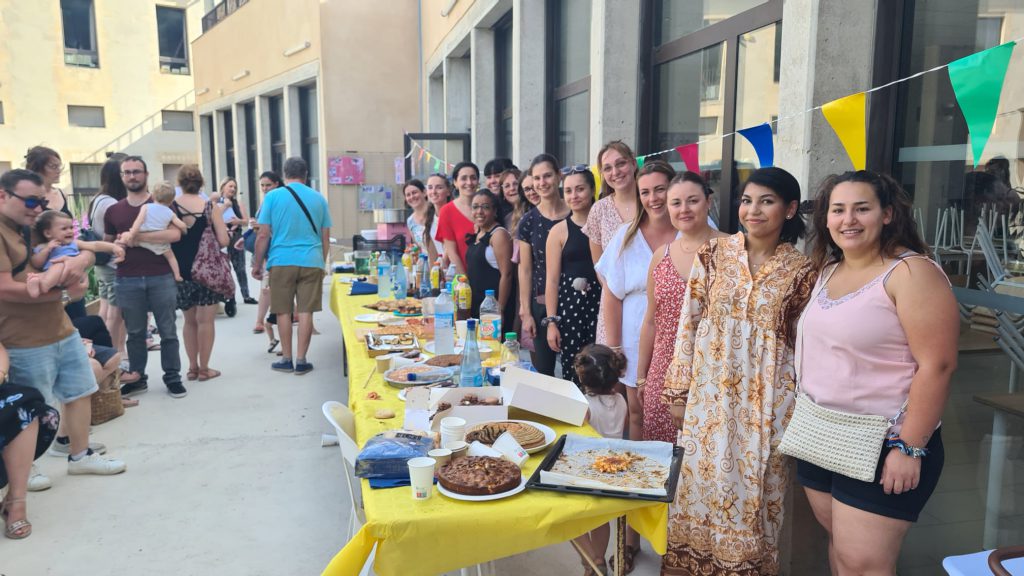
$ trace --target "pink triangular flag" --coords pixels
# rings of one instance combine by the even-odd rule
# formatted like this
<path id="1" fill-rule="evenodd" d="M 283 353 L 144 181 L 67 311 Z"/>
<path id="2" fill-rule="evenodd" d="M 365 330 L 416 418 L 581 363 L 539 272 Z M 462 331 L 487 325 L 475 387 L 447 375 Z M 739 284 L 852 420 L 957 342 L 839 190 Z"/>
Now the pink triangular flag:
<path id="1" fill-rule="evenodd" d="M 698 143 L 693 143 L 676 147 L 675 149 L 679 154 L 687 169 L 692 172 L 700 173 L 700 168 L 698 158 Z"/>

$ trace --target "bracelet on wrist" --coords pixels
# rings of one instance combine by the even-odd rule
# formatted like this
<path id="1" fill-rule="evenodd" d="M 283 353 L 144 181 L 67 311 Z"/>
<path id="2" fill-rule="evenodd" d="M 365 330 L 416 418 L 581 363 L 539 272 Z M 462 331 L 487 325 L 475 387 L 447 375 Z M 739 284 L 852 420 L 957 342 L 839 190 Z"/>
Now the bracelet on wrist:
<path id="1" fill-rule="evenodd" d="M 929 452 L 926 448 L 921 448 L 908 445 L 896 434 L 890 434 L 885 441 L 885 447 L 897 449 L 904 454 L 913 458 L 918 459 L 927 456 Z"/>
<path id="2" fill-rule="evenodd" d="M 636 383 L 637 387 L 645 386 L 646 382 L 646 377 L 642 377 L 644 378 L 637 378 Z"/>

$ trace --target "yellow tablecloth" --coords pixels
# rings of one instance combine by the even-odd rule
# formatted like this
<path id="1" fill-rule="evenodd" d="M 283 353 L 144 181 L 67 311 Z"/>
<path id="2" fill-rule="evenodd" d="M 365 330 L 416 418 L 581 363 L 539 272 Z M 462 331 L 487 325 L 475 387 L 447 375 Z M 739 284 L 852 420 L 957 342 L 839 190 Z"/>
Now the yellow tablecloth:
<path id="1" fill-rule="evenodd" d="M 323 572 L 324 576 L 348 576 L 358 573 L 376 543 L 377 547 L 374 569 L 378 575 L 431 575 L 504 557 L 569 540 L 625 514 L 631 526 L 649 541 L 658 553 L 665 553 L 668 504 L 528 490 L 510 498 L 486 502 L 454 501 L 436 492 L 428 501 L 413 501 L 408 488 L 372 489 L 363 481 L 363 495 L 367 522 L 335 557 Z M 378 373 L 372 374 L 375 362 L 367 356 L 365 348 L 356 338 L 356 315 L 371 312 L 362 305 L 376 301 L 376 296 L 348 296 L 349 285 L 338 282 L 336 275 L 331 288 L 331 309 L 341 322 L 348 360 L 349 406 L 355 414 L 358 445 L 383 430 L 400 427 L 404 406 L 397 396 L 397 390 L 386 385 Z M 513 409 L 509 417 L 534 420 L 552 427 L 560 435 L 569 432 L 588 435 L 597 435 L 590 426 L 576 427 Z M 374 410 L 383 407 L 393 408 L 399 417 L 383 421 L 373 418 Z M 523 469 L 524 476 L 530 476 L 543 457 L 541 453 L 531 458 Z M 367 400 L 366 396 L 371 390 L 380 394 L 381 400 Z"/>

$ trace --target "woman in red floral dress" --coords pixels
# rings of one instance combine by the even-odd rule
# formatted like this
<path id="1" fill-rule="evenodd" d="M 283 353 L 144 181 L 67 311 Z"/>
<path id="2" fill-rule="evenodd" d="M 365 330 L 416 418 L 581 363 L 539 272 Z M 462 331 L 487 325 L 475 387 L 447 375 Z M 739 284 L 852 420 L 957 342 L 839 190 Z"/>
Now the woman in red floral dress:
<path id="1" fill-rule="evenodd" d="M 648 304 L 643 325 L 655 327 L 641 332 L 638 366 L 638 392 L 643 404 L 643 439 L 676 443 L 678 430 L 673 424 L 667 407 L 660 398 L 667 369 L 672 358 L 679 318 L 691 267 L 697 250 L 710 239 L 725 235 L 710 227 L 708 223 L 711 190 L 700 175 L 687 171 L 678 174 L 672 181 L 667 193 L 669 214 L 672 224 L 682 234 L 679 238 L 656 251 L 649 268 L 648 293 Z"/>

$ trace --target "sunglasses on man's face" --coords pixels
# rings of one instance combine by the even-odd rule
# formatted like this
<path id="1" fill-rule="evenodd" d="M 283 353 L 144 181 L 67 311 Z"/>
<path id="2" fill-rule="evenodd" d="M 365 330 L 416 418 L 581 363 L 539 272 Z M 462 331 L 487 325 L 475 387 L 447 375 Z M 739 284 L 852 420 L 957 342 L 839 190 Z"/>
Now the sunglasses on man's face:
<path id="1" fill-rule="evenodd" d="M 564 176 L 566 176 L 585 172 L 589 172 L 590 170 L 589 166 L 585 164 L 576 164 L 578 165 L 562 167 L 561 172 Z"/>
<path id="2" fill-rule="evenodd" d="M 49 200 L 45 198 L 34 196 L 21 196 L 14 192 L 7 189 L 8 194 L 23 201 L 27 209 L 32 210 L 39 208 L 46 209 L 49 203 Z"/>

